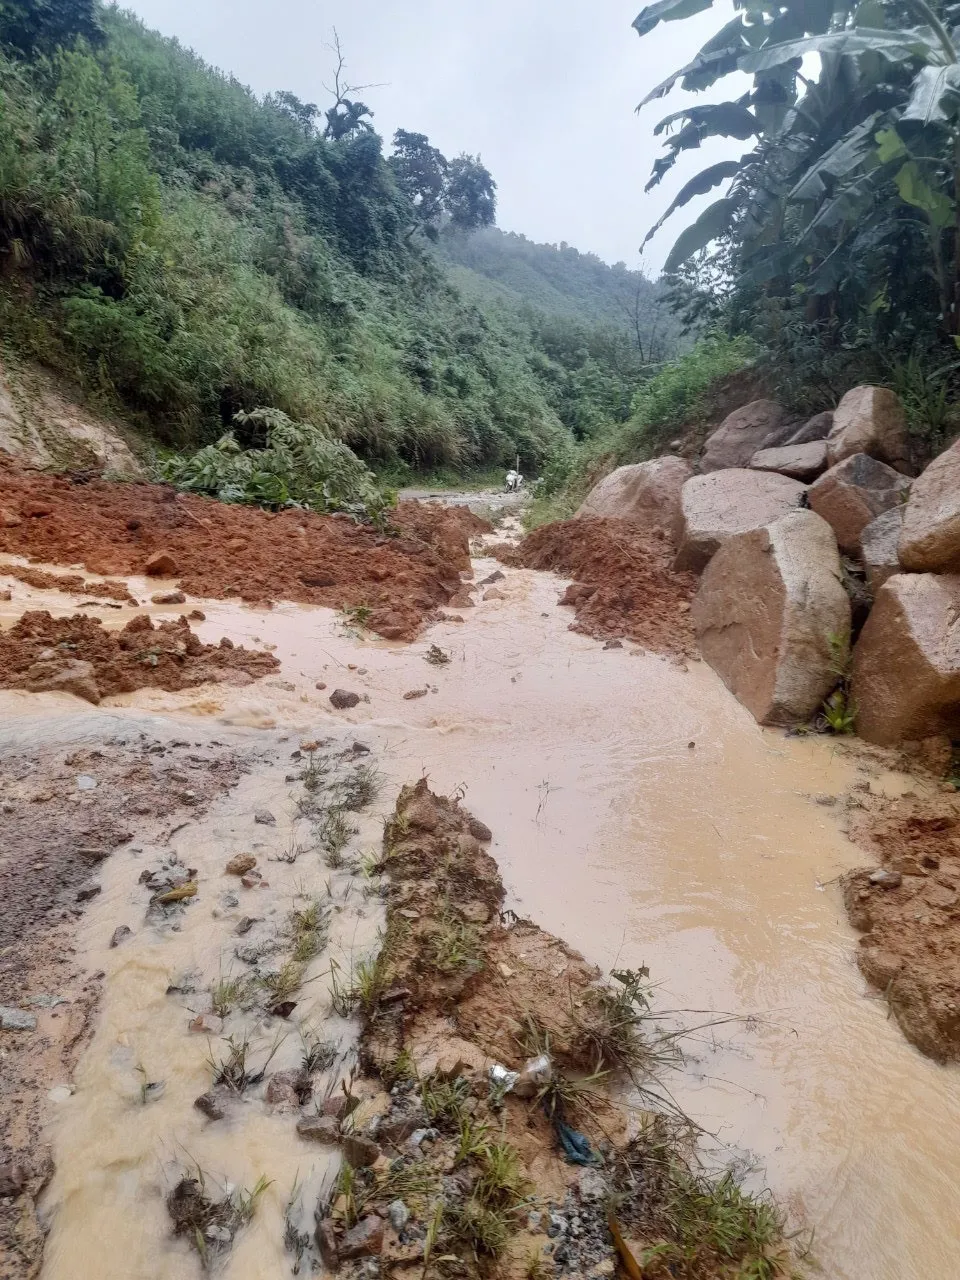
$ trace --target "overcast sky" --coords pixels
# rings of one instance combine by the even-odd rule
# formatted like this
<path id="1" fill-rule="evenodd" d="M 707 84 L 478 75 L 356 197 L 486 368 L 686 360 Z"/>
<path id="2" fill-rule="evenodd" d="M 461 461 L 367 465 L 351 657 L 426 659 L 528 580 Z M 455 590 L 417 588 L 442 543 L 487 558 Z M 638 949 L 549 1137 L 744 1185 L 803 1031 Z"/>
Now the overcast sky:
<path id="1" fill-rule="evenodd" d="M 747 144 L 718 141 L 680 162 L 669 179 L 648 197 L 642 190 L 660 148 L 651 131 L 660 117 L 690 99 L 678 93 L 635 114 L 634 108 L 648 90 L 691 57 L 732 14 L 731 0 L 718 0 L 713 10 L 684 21 L 664 24 L 641 40 L 629 25 L 643 4 L 638 0 L 358 0 L 336 5 L 316 0 L 134 0 L 130 7 L 150 26 L 177 37 L 211 63 L 234 74 L 258 93 L 287 88 L 303 100 L 330 105 L 322 85 L 332 83 L 331 34 L 335 24 L 347 57 L 350 83 L 380 83 L 361 96 L 375 110 L 375 127 L 388 140 L 397 127 L 424 133 L 449 157 L 463 151 L 480 155 L 499 185 L 498 225 L 542 242 L 561 242 L 635 267 L 642 238 L 682 182 L 704 163 L 739 153 Z M 672 221 L 648 247 L 643 262 L 655 275 L 680 228 L 708 202 L 700 199 Z M 701 101 L 718 100 L 736 86 L 726 84 Z"/>

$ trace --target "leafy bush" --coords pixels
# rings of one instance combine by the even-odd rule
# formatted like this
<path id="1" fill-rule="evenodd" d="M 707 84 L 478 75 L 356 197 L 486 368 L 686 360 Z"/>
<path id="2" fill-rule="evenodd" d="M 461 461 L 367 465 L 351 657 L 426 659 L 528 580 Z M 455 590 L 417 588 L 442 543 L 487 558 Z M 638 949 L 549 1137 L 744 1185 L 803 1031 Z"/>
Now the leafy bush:
<path id="1" fill-rule="evenodd" d="M 293 422 L 279 410 L 267 408 L 236 415 L 237 425 L 264 436 L 262 447 L 243 449 L 232 432 L 191 455 L 174 455 L 159 465 L 160 477 L 185 490 L 209 494 L 222 502 L 258 504 L 272 508 L 299 506 L 323 512 L 341 511 L 382 522 L 390 502 L 377 487 L 373 475 L 347 446 L 328 437 L 314 425 Z"/>

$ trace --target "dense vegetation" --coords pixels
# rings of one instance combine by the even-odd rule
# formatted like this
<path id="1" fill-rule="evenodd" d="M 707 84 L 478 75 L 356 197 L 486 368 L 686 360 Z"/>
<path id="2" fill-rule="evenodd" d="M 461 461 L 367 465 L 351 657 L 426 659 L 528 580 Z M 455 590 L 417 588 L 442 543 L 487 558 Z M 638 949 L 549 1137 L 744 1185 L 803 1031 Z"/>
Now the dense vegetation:
<path id="1" fill-rule="evenodd" d="M 266 407 L 343 443 L 371 464 L 394 474 L 445 467 L 463 471 L 520 459 L 528 471 L 607 423 L 625 419 L 644 360 L 627 323 L 603 328 L 506 300 L 466 298 L 449 282 L 437 238 L 462 239 L 494 219 L 496 183 L 476 157 L 442 157 L 421 134 L 399 131 L 389 158 L 364 106 L 338 78 L 336 101 L 325 111 L 282 91 L 262 99 L 131 16 L 89 0 L 3 0 L 0 9 L 0 314 L 7 343 L 78 379 L 87 393 L 119 407 L 165 445 L 188 450 L 211 445 L 230 429 L 240 447 L 261 449 L 265 440 L 243 415 Z"/>
<path id="2" fill-rule="evenodd" d="M 866 0 L 856 5 L 827 0 L 786 0 L 773 4 L 736 1 L 737 13 L 691 62 L 648 93 L 645 104 L 665 97 L 676 83 L 688 90 L 706 90 L 736 71 L 752 74 L 753 88 L 741 97 L 672 113 L 655 128 L 667 141 L 648 185 L 654 186 L 686 152 L 717 135 L 749 144 L 741 158 L 712 165 L 685 183 L 670 211 L 724 183 L 727 190 L 678 238 L 667 264 L 679 273 L 678 290 L 702 317 L 705 307 L 727 332 L 750 334 L 765 347 L 779 385 L 798 407 L 823 408 L 858 379 L 888 382 L 906 395 L 915 429 L 933 449 L 955 428 L 947 407 L 957 387 L 960 302 L 960 4 L 931 0 Z M 712 0 L 662 0 L 644 9 L 634 23 L 641 37 L 659 24 L 712 8 Z"/>

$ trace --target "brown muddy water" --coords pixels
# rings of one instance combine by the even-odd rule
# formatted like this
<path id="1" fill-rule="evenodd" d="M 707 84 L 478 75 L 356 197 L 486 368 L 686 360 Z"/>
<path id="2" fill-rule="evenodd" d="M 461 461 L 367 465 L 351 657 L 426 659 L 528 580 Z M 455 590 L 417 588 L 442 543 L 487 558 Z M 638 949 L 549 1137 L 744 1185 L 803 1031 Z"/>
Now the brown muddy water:
<path id="1" fill-rule="evenodd" d="M 464 624 L 441 623 L 410 647 L 356 635 L 332 611 L 287 605 L 263 612 L 224 602 L 202 602 L 201 638 L 276 644 L 281 673 L 246 690 L 211 687 L 175 695 L 149 691 L 110 701 L 109 712 L 123 722 L 157 716 L 222 740 L 275 747 L 278 763 L 253 773 L 188 833 L 183 855 L 206 876 L 218 876 L 226 857 L 258 838 L 272 848 L 297 835 L 283 755 L 306 736 L 365 742 L 388 780 L 378 807 L 363 820 L 353 851 L 373 847 L 399 785 L 427 773 L 436 791 L 466 788 L 466 805 L 489 825 L 512 907 L 565 939 L 604 968 L 649 965 L 663 1007 L 691 1025 L 728 1013 L 739 1018 L 691 1036 L 686 1067 L 667 1080 L 673 1096 L 706 1131 L 709 1151 L 750 1168 L 753 1186 L 770 1185 L 799 1225 L 815 1230 L 814 1253 L 825 1275 L 836 1280 L 926 1280 L 960 1274 L 960 1072 L 936 1066 L 912 1050 L 859 975 L 835 877 L 864 859 L 842 833 L 830 799 L 858 784 L 902 790 L 914 781 L 872 773 L 849 746 L 760 730 L 704 664 L 681 665 L 632 649 L 611 650 L 566 630 L 572 614 L 556 605 L 564 584 L 551 575 L 508 569 L 501 599 L 463 610 Z M 99 1028 L 52 1125 L 58 1170 L 44 1209 L 51 1225 L 44 1280 L 164 1280 L 200 1274 L 193 1254 L 171 1241 L 163 1201 L 174 1167 L 193 1160 L 239 1185 L 272 1178 L 260 1212 L 223 1267 L 230 1280 L 288 1274 L 282 1239 L 285 1204 L 297 1180 L 313 1193 L 332 1169 L 293 1133 L 292 1120 L 251 1102 L 223 1126 L 208 1125 L 190 1104 L 210 1083 L 205 1040 L 187 1035 L 185 1009 L 164 994 L 171 975 L 196 966 L 215 973 L 233 943 L 231 911 L 212 896 L 187 913 L 180 933 L 140 928 L 124 947 L 110 952 L 104 942 L 130 911 L 135 869 L 151 852 L 119 851 L 102 870 L 103 890 L 82 925 L 86 965 L 107 973 Z M 338 872 L 332 952 L 344 965 L 376 945 L 377 907 L 353 878 Z M 264 913 L 282 913 L 298 893 L 316 892 L 329 874 L 314 854 L 291 865 L 271 863 Z M 45 716 L 48 733 L 76 702 L 54 695 L 0 694 L 0 717 Z M 307 987 L 305 1014 L 330 1035 L 349 1030 L 329 1020 L 326 977 Z M 14 585 L 13 615 L 29 605 L 74 612 L 64 598 Z M 332 713 L 326 697 L 337 686 L 369 697 L 351 712 Z M 157 1102 L 138 1106 L 140 1066 L 167 1086 Z M 268 839 L 250 816 L 263 805 L 279 818 Z M 431 643 L 452 655 L 442 668 L 424 661 Z M 413 702 L 401 696 L 417 687 L 430 692 Z M 478 579 L 497 566 L 477 560 Z"/>

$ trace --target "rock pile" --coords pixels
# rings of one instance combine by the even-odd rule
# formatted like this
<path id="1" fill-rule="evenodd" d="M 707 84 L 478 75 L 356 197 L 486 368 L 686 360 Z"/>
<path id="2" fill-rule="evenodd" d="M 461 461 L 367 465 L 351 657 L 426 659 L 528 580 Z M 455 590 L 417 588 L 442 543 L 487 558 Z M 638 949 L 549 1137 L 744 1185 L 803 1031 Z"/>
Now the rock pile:
<path id="1" fill-rule="evenodd" d="M 762 724 L 796 724 L 813 718 L 833 689 L 833 705 L 869 741 L 887 745 L 941 735 L 960 736 L 960 440 L 939 456 L 914 480 L 905 412 L 896 394 L 885 388 L 860 386 L 846 393 L 835 410 L 801 423 L 775 402 L 761 399 L 736 410 L 708 437 L 697 471 L 679 457 L 666 457 L 613 471 L 590 493 L 578 514 L 614 517 L 662 530 L 676 548 L 675 568 L 703 574 L 691 614 L 703 656 Z"/>

